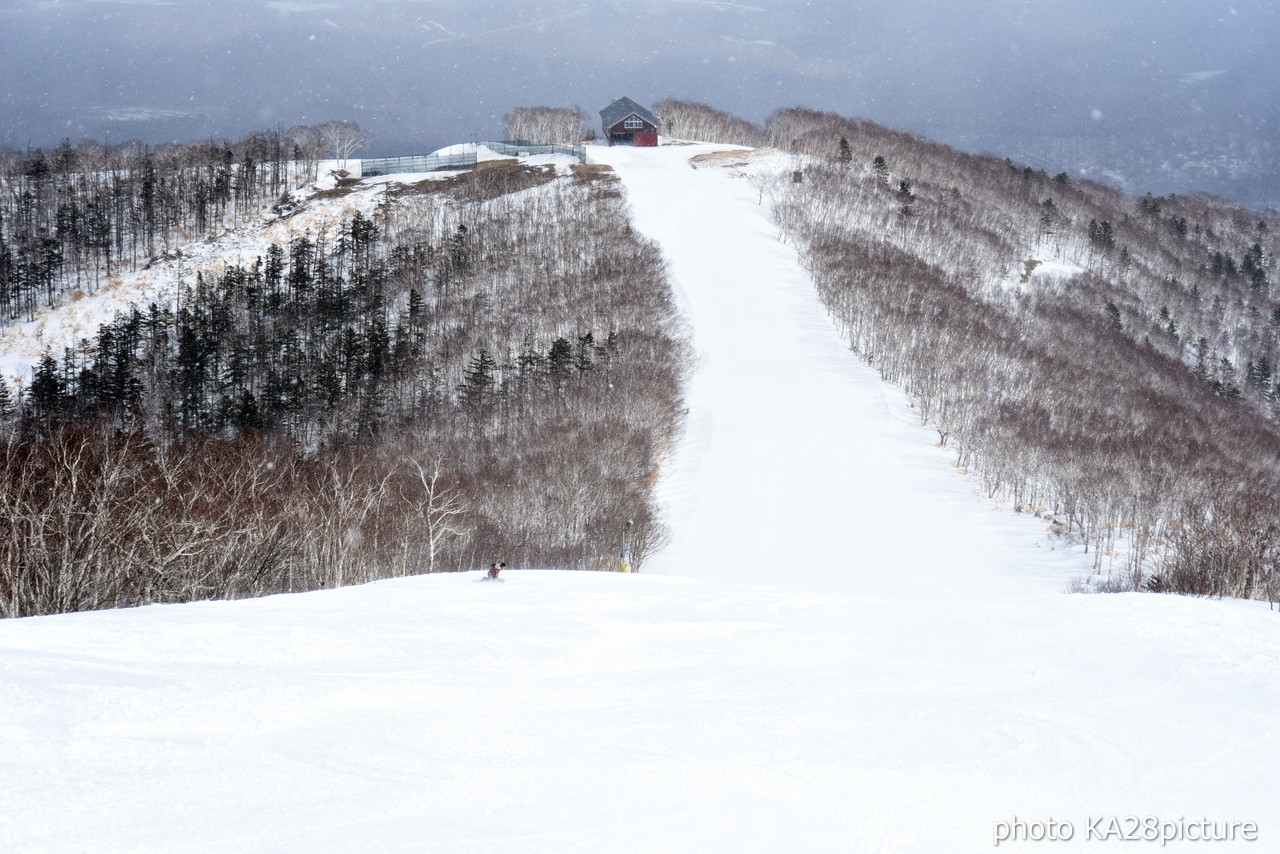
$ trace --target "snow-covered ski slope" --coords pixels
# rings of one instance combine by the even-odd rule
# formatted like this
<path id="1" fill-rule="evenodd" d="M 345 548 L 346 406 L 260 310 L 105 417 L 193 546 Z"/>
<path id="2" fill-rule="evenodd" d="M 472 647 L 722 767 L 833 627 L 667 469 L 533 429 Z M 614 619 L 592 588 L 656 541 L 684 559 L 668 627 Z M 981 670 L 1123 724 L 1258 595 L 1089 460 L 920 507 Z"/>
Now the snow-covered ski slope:
<path id="1" fill-rule="evenodd" d="M 1072 554 L 1048 554 L 1043 523 L 1012 518 L 975 499 L 973 482 L 953 470 L 950 452 L 934 447 L 904 395 L 851 355 L 836 334 L 792 248 L 779 242 L 766 205 L 742 169 L 707 161 L 694 170 L 689 158 L 724 146 L 671 146 L 658 149 L 613 148 L 595 156 L 614 166 L 625 182 L 637 229 L 662 245 L 679 299 L 692 327 L 700 368 L 690 383 L 688 433 L 671 463 L 662 496 L 673 528 L 672 546 L 646 564 L 645 570 L 710 579 L 795 584 L 844 591 L 951 597 L 959 590 L 980 593 L 1026 588 L 1031 580 L 1060 593 L 1069 575 L 1085 572 Z M 787 161 L 776 154 L 754 169 L 784 170 Z"/>
<path id="2" fill-rule="evenodd" d="M 1263 605 L 1148 595 L 1064 595 L 1066 579 L 1085 570 L 1084 557 L 1047 540 L 1041 522 L 985 503 L 914 420 L 906 400 L 840 347 L 748 182 L 725 169 L 692 170 L 685 161 L 706 147 L 598 151 L 621 174 L 640 229 L 662 243 L 703 363 L 691 387 L 689 430 L 670 461 L 662 498 L 673 518 L 673 543 L 638 575 L 505 570 L 506 585 L 477 584 L 480 573 L 413 578 L 311 594 L 0 622 L 0 850 L 20 852 L 716 852 L 1279 851 L 1280 811 L 1274 792 L 1280 760 L 1280 618 Z M 1195 833 L 1255 821 L 1257 842 L 1123 842 L 1116 833 Z M 994 842 L 1003 822 L 1014 832 L 1072 829 L 1072 842 Z"/>

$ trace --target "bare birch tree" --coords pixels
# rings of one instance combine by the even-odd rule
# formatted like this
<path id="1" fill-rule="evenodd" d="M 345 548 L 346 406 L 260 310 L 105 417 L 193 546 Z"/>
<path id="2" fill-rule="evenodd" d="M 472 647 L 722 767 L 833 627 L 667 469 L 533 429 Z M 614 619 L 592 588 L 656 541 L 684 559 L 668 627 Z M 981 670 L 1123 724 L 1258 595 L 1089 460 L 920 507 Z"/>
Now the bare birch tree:
<path id="1" fill-rule="evenodd" d="M 443 481 L 442 461 L 437 457 L 428 468 L 415 458 L 409 460 L 412 471 L 409 483 L 402 488 L 401 497 L 405 511 L 403 518 L 407 524 L 402 537 L 406 546 L 419 537 L 426 550 L 426 573 L 437 571 L 437 557 L 445 543 L 463 535 L 466 530 L 459 518 L 468 510 L 468 503 L 460 489 Z"/>
<path id="2" fill-rule="evenodd" d="M 320 132 L 341 168 L 345 169 L 349 158 L 354 152 L 368 145 L 375 138 L 372 134 L 360 128 L 357 123 L 347 120 L 328 120 L 315 127 Z"/>
<path id="3" fill-rule="evenodd" d="M 503 116 L 504 129 L 508 139 L 521 140 L 539 144 L 578 144 L 582 142 L 587 124 L 587 117 L 579 107 L 563 108 L 543 106 L 518 107 Z"/>

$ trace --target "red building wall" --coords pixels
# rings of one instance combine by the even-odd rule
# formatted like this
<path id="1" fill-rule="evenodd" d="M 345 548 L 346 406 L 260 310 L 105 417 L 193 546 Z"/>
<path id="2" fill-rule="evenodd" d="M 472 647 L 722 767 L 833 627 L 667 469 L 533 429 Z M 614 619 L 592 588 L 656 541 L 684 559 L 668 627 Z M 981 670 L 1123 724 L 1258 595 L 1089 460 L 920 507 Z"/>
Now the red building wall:
<path id="1" fill-rule="evenodd" d="M 658 146 L 658 136 L 657 129 L 646 122 L 643 129 L 632 130 L 624 127 L 625 120 L 615 124 L 607 130 L 612 144 L 626 144 L 625 138 L 629 136 L 631 140 L 631 144 L 635 146 Z"/>

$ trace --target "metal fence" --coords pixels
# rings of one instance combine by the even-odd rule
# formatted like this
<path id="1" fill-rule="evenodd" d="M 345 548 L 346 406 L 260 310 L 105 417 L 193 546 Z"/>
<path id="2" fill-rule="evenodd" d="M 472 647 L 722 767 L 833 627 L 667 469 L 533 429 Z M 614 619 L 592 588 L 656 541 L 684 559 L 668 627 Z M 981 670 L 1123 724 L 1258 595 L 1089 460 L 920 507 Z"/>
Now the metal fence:
<path id="1" fill-rule="evenodd" d="M 505 140 L 479 143 L 497 153 L 512 156 L 525 156 L 555 154 L 570 156 L 584 162 L 586 157 L 584 145 L 536 144 L 522 140 Z"/>
<path id="2" fill-rule="evenodd" d="M 477 163 L 477 155 L 475 151 L 442 155 L 416 155 L 396 157 L 361 159 L 361 175 L 365 177 L 404 173 L 424 173 L 440 171 L 458 171 L 474 169 Z"/>
<path id="3" fill-rule="evenodd" d="M 476 168 L 478 162 L 477 153 L 473 151 L 440 155 L 415 155 L 396 157 L 361 159 L 361 176 L 366 177 L 405 173 L 424 173 L 440 171 L 462 171 Z M 521 140 L 502 140 L 477 143 L 496 153 L 512 157 L 557 154 L 574 157 L 583 163 L 586 158 L 585 147 L 581 145 L 564 145 L 536 144 Z"/>

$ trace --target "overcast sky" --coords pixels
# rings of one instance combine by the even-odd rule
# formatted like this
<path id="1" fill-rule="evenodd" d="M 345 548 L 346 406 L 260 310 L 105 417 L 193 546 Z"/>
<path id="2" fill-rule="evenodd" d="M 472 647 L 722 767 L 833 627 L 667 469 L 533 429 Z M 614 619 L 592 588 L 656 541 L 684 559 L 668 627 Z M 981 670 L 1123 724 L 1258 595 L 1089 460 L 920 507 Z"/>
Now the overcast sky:
<path id="1" fill-rule="evenodd" d="M 407 153 L 500 133 L 502 113 L 520 105 L 580 106 L 592 114 L 620 94 L 647 103 L 670 96 L 699 100 L 759 121 L 777 107 L 800 104 L 868 118 L 967 148 L 1008 155 L 1044 167 L 1108 169 L 1132 191 L 1187 190 L 1198 181 L 1244 197 L 1251 182 L 1275 180 L 1274 202 L 1280 203 L 1274 140 L 1280 132 L 1280 5 L 1271 0 L 985 0 L 981 2 L 786 0 L 616 0 L 612 2 L 447 0 L 0 0 L 0 146 L 49 146 L 65 136 L 156 141 L 242 134 L 255 129 L 335 118 L 352 118 L 378 135 L 374 153 Z"/>

